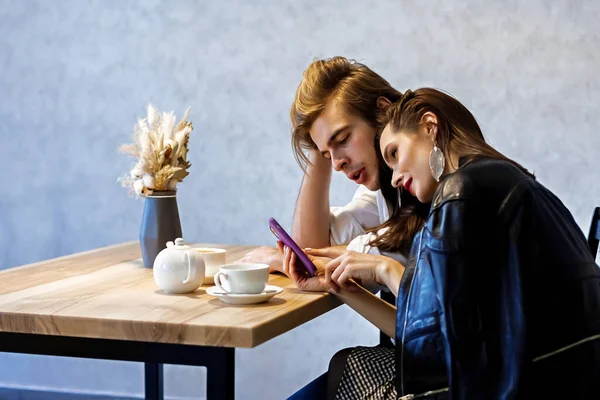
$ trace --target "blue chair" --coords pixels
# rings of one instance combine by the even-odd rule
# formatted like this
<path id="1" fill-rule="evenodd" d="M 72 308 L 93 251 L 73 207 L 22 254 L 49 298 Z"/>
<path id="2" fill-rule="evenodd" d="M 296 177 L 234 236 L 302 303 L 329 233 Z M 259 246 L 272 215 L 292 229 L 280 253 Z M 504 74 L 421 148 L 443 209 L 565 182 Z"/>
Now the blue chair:
<path id="1" fill-rule="evenodd" d="M 327 372 L 314 380 L 302 388 L 287 399 L 288 400 L 327 400 Z"/>
<path id="2" fill-rule="evenodd" d="M 325 400 L 334 399 L 336 395 L 337 389 L 341 380 L 347 360 L 352 351 L 352 348 L 347 348 L 339 351 L 332 357 L 329 364 L 328 371 L 305 386 L 291 396 L 286 400 Z"/>

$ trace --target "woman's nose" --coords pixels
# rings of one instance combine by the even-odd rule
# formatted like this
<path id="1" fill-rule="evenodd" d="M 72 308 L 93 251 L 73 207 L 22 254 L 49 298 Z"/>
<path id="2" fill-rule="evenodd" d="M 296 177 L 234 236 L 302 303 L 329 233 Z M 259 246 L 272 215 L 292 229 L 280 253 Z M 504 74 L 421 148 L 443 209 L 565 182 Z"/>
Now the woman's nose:
<path id="1" fill-rule="evenodd" d="M 398 188 L 402 186 L 403 175 L 394 173 L 392 177 L 392 185 L 394 188 Z"/>

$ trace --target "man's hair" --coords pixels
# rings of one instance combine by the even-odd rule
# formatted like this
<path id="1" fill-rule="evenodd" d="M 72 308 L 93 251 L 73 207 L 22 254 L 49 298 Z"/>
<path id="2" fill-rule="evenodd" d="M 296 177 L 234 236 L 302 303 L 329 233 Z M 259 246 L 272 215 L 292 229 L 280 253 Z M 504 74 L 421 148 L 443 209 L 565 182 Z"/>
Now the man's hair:
<path id="1" fill-rule="evenodd" d="M 335 101 L 345 112 L 362 118 L 372 126 L 378 128 L 379 114 L 383 111 L 377 107 L 377 101 L 379 97 L 386 97 L 391 103 L 401 99 L 402 94 L 391 86 L 386 80 L 366 66 L 360 63 L 338 56 L 328 59 L 316 60 L 310 64 L 303 74 L 303 78 L 297 89 L 294 101 L 291 107 L 290 115 L 293 129 L 292 134 L 292 145 L 295 157 L 300 166 L 304 169 L 310 162 L 304 151 L 310 149 L 317 149 L 311 138 L 309 132 L 313 123 L 321 114 L 330 102 Z"/>

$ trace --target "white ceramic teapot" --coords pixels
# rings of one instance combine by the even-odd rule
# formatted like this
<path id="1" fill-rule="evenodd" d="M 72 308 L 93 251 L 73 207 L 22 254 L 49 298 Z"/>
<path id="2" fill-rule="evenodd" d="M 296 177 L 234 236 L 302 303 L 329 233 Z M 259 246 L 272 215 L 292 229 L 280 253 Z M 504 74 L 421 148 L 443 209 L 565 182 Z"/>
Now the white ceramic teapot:
<path id="1" fill-rule="evenodd" d="M 182 238 L 177 238 L 174 243 L 170 241 L 166 244 L 167 248 L 163 249 L 156 257 L 153 266 L 153 271 L 154 279 L 159 288 L 168 293 L 187 293 L 192 292 L 202 285 L 205 277 L 205 261 L 200 257 L 196 257 L 195 251 L 185 244 Z"/>

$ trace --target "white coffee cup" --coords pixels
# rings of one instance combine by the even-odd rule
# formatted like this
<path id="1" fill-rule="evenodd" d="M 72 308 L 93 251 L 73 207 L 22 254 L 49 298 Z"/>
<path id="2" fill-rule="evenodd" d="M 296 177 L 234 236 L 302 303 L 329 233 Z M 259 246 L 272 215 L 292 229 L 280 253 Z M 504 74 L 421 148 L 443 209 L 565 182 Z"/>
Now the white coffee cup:
<path id="1" fill-rule="evenodd" d="M 206 276 L 212 276 L 218 272 L 220 266 L 226 264 L 226 255 L 227 251 L 225 249 L 215 248 L 193 248 L 195 251 L 197 256 L 199 256 L 204 260 L 206 268 L 205 272 Z"/>
<path id="2" fill-rule="evenodd" d="M 234 264 L 224 265 L 220 267 L 218 272 L 214 276 L 214 283 L 220 289 L 225 292 L 235 294 L 258 294 L 263 292 L 267 284 L 269 276 L 269 264 L 247 263 L 239 264 Z"/>

